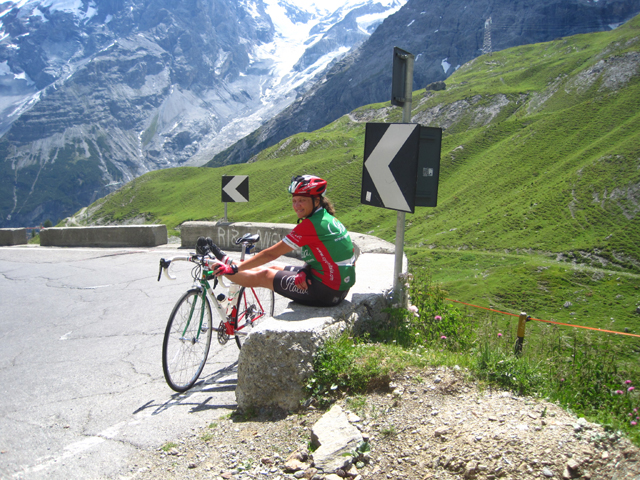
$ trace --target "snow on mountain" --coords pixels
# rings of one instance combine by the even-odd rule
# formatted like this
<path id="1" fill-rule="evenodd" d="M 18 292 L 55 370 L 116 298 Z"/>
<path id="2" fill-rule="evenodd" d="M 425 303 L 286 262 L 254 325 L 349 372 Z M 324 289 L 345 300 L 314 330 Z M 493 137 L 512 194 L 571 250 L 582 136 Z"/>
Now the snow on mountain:
<path id="1" fill-rule="evenodd" d="M 38 218 L 56 219 L 69 214 L 112 190 L 115 186 L 150 170 L 185 165 L 201 165 L 291 105 L 298 96 L 305 93 L 330 65 L 367 39 L 383 20 L 400 9 L 408 0 L 219 0 L 152 2 L 145 0 L 22 0 L 0 3 L 0 132 L 8 148 L 0 153 L 0 177 L 12 178 L 0 185 L 0 226 L 34 223 Z M 47 197 L 66 181 L 62 153 L 76 166 L 84 168 L 79 189 L 64 187 L 64 191 L 73 191 L 74 198 Z"/>
<path id="2" fill-rule="evenodd" d="M 247 76 L 260 84 L 260 103 L 246 116 L 248 122 L 237 135 L 253 130 L 265 119 L 281 110 L 293 101 L 297 89 L 305 85 L 335 60 L 350 50 L 356 43 L 337 45 L 300 70 L 293 69 L 306 52 L 320 42 L 330 30 L 344 20 L 351 11 L 374 6 L 379 7 L 371 13 L 365 13 L 357 17 L 358 32 L 365 38 L 388 16 L 401 8 L 408 0 L 329 0 L 321 2 L 309 2 L 305 0 L 240 0 L 240 4 L 252 18 L 262 22 L 267 21 L 273 25 L 275 33 L 271 42 L 252 44 L 249 52 L 250 64 L 246 72 L 240 72 L 240 79 L 230 82 L 241 88 L 247 81 Z M 83 0 L 21 0 L 4 2 L 4 9 L 0 14 L 0 41 L 10 36 L 5 30 L 2 18 L 16 9 L 20 10 L 17 16 L 28 19 L 26 23 L 43 22 L 49 21 L 44 12 L 64 12 L 72 15 L 77 26 L 87 23 L 98 13 L 96 2 Z M 12 83 L 11 90 L 15 95 L 0 94 L 0 114 L 5 117 L 0 123 L 0 133 L 4 133 L 16 115 L 24 112 L 24 105 L 31 105 L 39 96 L 27 72 L 11 71 L 6 62 L 0 62 L 0 83 Z M 76 68 L 73 58 L 56 59 L 50 51 L 51 70 L 66 70 L 69 76 Z M 269 75 L 256 77 L 250 70 L 263 71 L 266 66 Z M 223 64 L 229 52 L 221 52 L 218 63 Z M 110 13 L 103 22 L 106 27 L 113 17 Z M 210 152 L 191 163 L 201 163 Z M 13 107 L 10 112 L 6 111 L 8 106 Z"/>
<path id="3" fill-rule="evenodd" d="M 343 45 L 323 55 L 301 71 L 296 71 L 295 66 L 307 51 L 323 39 L 330 29 L 344 20 L 351 11 L 375 4 L 382 6 L 379 12 L 363 14 L 357 18 L 359 32 L 368 37 L 378 24 L 388 16 L 401 8 L 408 0 L 382 0 L 375 2 L 360 0 L 334 0 L 322 2 L 310 2 L 302 0 L 264 0 L 265 10 L 274 26 L 275 34 L 272 42 L 256 46 L 251 56 L 252 64 L 271 63 L 270 76 L 263 91 L 262 101 L 269 111 L 274 98 L 278 99 L 306 84 L 336 59 L 348 52 L 355 45 L 351 44 Z M 253 17 L 260 15 L 255 3 L 250 0 L 244 6 Z M 256 111 L 257 116 L 261 119 L 260 111 Z"/>

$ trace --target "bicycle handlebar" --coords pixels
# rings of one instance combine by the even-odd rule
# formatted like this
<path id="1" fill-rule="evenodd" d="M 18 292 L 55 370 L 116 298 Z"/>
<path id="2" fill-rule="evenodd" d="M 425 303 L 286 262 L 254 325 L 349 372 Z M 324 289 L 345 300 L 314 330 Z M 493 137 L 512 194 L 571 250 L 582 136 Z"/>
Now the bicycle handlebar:
<path id="1" fill-rule="evenodd" d="M 159 282 L 161 277 L 163 270 L 166 277 L 170 280 L 176 280 L 177 276 L 173 276 L 168 272 L 169 267 L 173 261 L 192 261 L 192 256 L 178 256 L 168 259 L 160 258 L 160 265 L 158 277 Z"/>
<path id="2" fill-rule="evenodd" d="M 215 263 L 218 261 L 208 258 L 205 254 L 204 256 L 192 254 L 188 256 L 178 256 L 168 259 L 161 258 L 158 279 L 159 282 L 163 271 L 169 280 L 176 280 L 177 276 L 172 276 L 168 271 L 169 267 L 173 261 L 188 261 L 196 263 L 202 267 L 210 267 L 209 259 L 211 263 Z M 255 243 L 261 238 L 259 234 L 246 234 L 235 241 L 236 245 L 243 244 L 243 249 L 241 257 L 241 261 L 243 261 L 245 253 L 249 253 L 255 247 Z M 218 276 L 218 281 L 225 287 L 229 286 L 223 281 L 223 276 Z"/>
<path id="3" fill-rule="evenodd" d="M 160 258 L 160 265 L 158 277 L 159 282 L 163 271 L 164 271 L 166 277 L 170 280 L 175 280 L 178 278 L 176 276 L 172 276 L 168 271 L 169 267 L 173 261 L 189 261 L 194 263 L 198 263 L 199 265 L 208 267 L 212 265 L 209 264 L 220 263 L 216 260 L 210 259 L 206 257 L 195 255 L 191 255 L 187 256 L 178 256 L 168 259 Z M 225 287 L 229 287 L 224 281 L 222 276 L 218 276 L 218 281 Z"/>

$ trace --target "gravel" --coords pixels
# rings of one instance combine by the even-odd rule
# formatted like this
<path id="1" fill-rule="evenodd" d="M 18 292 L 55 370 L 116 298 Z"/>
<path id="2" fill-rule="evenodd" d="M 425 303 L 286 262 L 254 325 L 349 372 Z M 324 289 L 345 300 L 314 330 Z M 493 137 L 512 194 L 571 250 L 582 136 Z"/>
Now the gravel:
<path id="1" fill-rule="evenodd" d="M 474 383 L 466 381 L 463 370 L 439 367 L 404 373 L 392 379 L 388 390 L 359 397 L 343 397 L 338 403 L 350 413 L 350 421 L 361 430 L 371 449 L 350 471 L 338 474 L 354 480 L 421 479 L 594 479 L 640 479 L 640 451 L 618 432 L 607 432 L 600 426 L 575 417 L 558 406 L 540 399 L 516 396 L 508 392 L 491 389 L 480 390 Z M 311 428 L 324 412 L 311 408 L 292 414 L 264 410 L 254 416 L 230 415 L 200 429 L 188 437 L 176 439 L 174 444 L 140 452 L 121 477 L 140 479 L 283 479 L 303 478 L 338 480 L 341 476 L 327 475 L 314 469 L 309 450 Z"/>

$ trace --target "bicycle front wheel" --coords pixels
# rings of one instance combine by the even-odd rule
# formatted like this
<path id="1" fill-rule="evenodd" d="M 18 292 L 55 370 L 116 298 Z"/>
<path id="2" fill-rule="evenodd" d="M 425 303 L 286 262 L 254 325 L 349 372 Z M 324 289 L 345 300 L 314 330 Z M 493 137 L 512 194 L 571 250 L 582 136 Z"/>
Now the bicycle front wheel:
<path id="1" fill-rule="evenodd" d="M 274 308 L 274 292 L 266 288 L 258 288 L 242 287 L 238 293 L 238 298 L 236 308 L 237 315 L 236 332 L 235 338 L 238 348 L 240 348 L 245 337 L 249 332 L 251 327 L 256 325 L 266 318 L 273 316 Z"/>
<path id="2" fill-rule="evenodd" d="M 185 293 L 176 304 L 171 314 L 165 331 L 162 354 L 164 376 L 170 388 L 178 392 L 184 392 L 193 386 L 199 377 L 205 365 L 211 343 L 212 327 L 212 317 L 209 299 L 204 296 L 200 290 L 194 288 Z"/>

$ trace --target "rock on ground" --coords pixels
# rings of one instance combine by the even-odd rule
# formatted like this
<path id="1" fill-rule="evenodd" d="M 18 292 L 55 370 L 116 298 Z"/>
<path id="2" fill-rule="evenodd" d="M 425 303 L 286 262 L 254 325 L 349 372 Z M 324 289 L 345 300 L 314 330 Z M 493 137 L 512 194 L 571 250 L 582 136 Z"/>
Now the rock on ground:
<path id="1" fill-rule="evenodd" d="M 402 374 L 394 378 L 389 391 L 343 398 L 338 402 L 372 448 L 365 463 L 358 462 L 347 472 L 337 472 L 352 480 L 425 479 L 531 480 L 542 479 L 640 480 L 640 450 L 618 434 L 606 432 L 601 426 L 577 418 L 554 404 L 497 390 L 479 390 L 476 385 L 465 381 L 464 372 L 441 368 L 429 368 Z M 313 408 L 294 414 L 265 411 L 248 420 L 239 415 L 221 419 L 195 432 L 188 438 L 176 439 L 174 446 L 139 452 L 123 477 L 139 479 L 275 479 L 310 478 L 317 480 L 336 478 L 315 469 L 312 462 L 313 452 L 308 452 L 312 428 L 324 413 Z M 306 452 L 311 456 L 293 471 L 284 467 L 292 456 L 306 459 Z"/>

